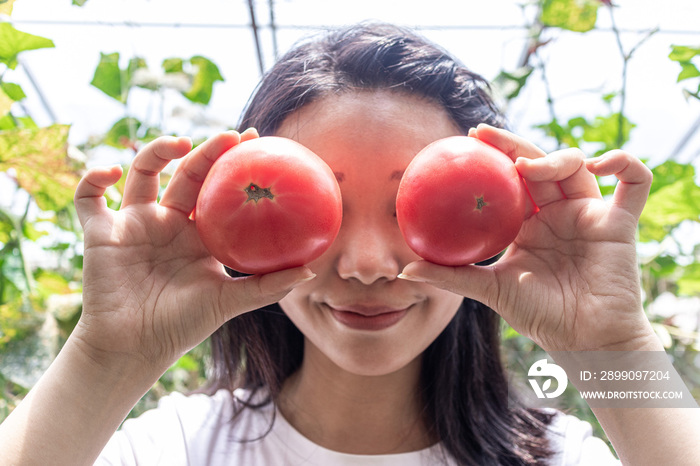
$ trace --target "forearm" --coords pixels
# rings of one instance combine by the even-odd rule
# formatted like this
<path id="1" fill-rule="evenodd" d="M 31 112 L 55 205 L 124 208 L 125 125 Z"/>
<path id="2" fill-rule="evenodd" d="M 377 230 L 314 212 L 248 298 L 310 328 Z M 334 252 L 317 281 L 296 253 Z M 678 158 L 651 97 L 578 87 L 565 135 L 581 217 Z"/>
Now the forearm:
<path id="1" fill-rule="evenodd" d="M 692 465 L 700 464 L 700 410 L 664 352 L 664 348 L 653 334 L 646 339 L 631 346 L 613 348 L 615 352 L 598 352 L 594 355 L 571 353 L 559 353 L 553 358 L 570 374 L 577 374 L 595 359 L 599 362 L 608 359 L 624 372 L 643 373 L 643 369 L 651 369 L 649 373 L 669 374 L 668 378 L 657 380 L 640 380 L 614 383 L 603 379 L 600 370 L 595 378 L 590 372 L 586 382 L 570 377 L 575 386 L 582 392 L 606 392 L 629 389 L 635 393 L 659 393 L 664 390 L 682 395 L 680 399 L 673 400 L 655 399 L 588 400 L 592 410 L 624 465 L 655 465 L 659 464 Z"/>
<path id="2" fill-rule="evenodd" d="M 594 408 L 593 411 L 615 449 L 623 464 L 627 466 L 671 464 L 679 466 L 695 466 L 700 464 L 700 408 Z"/>
<path id="3" fill-rule="evenodd" d="M 0 427 L 0 446 L 5 464 L 18 465 L 69 465 L 92 464 L 106 443 L 135 404 L 156 380 L 134 361 L 124 361 L 107 369 L 80 349 L 76 342 L 69 339 L 59 355 L 37 384 Z"/>

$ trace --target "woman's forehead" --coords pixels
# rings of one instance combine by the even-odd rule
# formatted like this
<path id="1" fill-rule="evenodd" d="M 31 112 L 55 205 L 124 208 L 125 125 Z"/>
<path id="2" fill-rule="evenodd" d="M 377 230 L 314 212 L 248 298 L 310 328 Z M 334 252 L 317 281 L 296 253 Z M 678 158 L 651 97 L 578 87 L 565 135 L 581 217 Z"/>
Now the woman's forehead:
<path id="1" fill-rule="evenodd" d="M 305 106 L 286 117 L 275 134 L 297 140 L 314 151 L 314 147 L 327 149 L 340 141 L 353 142 L 358 145 L 370 145 L 379 150 L 387 146 L 392 147 L 419 145 L 413 148 L 419 150 L 430 142 L 439 138 L 462 133 L 443 107 L 427 99 L 405 92 L 385 90 L 358 90 L 323 97 Z"/>

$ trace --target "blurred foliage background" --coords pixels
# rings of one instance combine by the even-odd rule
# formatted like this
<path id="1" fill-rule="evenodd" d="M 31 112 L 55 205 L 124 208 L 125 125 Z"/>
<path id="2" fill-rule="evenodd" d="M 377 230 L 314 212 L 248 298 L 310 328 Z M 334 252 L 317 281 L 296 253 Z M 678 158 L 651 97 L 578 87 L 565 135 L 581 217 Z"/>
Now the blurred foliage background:
<path id="1" fill-rule="evenodd" d="M 168 116 L 142 121 L 127 105 L 134 89 L 149 93 L 154 100 L 183 98 L 205 111 L 214 96 L 217 82 L 224 81 L 215 63 L 203 56 L 173 57 L 156 64 L 139 57 L 120 57 L 118 53 L 102 53 L 90 84 L 124 106 L 124 115 L 104 134 L 77 146 L 68 143 L 70 126 L 58 124 L 40 128 L 20 107 L 26 96 L 20 85 L 4 78 L 5 72 L 18 66 L 18 57 L 37 49 L 54 47 L 51 39 L 19 31 L 10 21 L 0 22 L 0 171 L 12 185 L 12 197 L 0 201 L 0 422 L 17 405 L 54 358 L 81 315 L 82 234 L 72 202 L 74 190 L 92 152 L 103 145 L 136 152 L 141 145 L 162 134 Z M 685 234 L 700 222 L 700 190 L 693 164 L 669 160 L 652 167 L 655 176 L 650 196 L 639 225 L 639 253 L 645 311 L 696 399 L 700 399 L 700 239 Z M 552 94 L 538 104 L 549 108 L 550 119 L 535 126 L 558 148 L 579 146 L 592 155 L 626 146 L 636 125 L 626 115 L 626 80 L 644 78 L 626 75 L 636 50 L 657 31 L 651 30 L 634 45 L 624 48 L 618 32 L 613 28 L 622 63 L 620 89 L 600 91 L 596 98 L 604 102 L 607 112 L 593 117 L 557 118 Z M 558 30 L 585 34 L 595 28 L 597 15 L 608 14 L 614 19 L 615 10 L 610 1 L 536 0 L 537 13 L 527 30 L 530 45 L 517 69 L 504 69 L 493 81 L 493 90 L 506 112 L 535 74 L 546 74 L 547 63 L 541 54 Z M 158 398 L 169 391 L 193 391 L 206 380 L 208 351 L 205 342 L 177 361 L 132 411 L 132 417 L 155 405 Z M 676 44 L 660 59 L 678 63 L 678 81 L 689 105 L 700 107 L 700 44 Z M 504 324 L 503 341 L 507 363 L 514 373 L 526 374 L 530 363 L 542 350 Z M 572 386 L 561 400 L 561 408 L 591 422 L 601 437 L 606 438 L 590 411 Z M 120 206 L 122 184 L 118 184 L 107 192 L 108 203 L 116 209 Z M 29 251 L 41 250 L 46 259 L 39 265 L 26 259 Z M 14 0 L 1 0 L 0 14 L 11 15 Z M 608 195 L 615 188 L 608 179 L 600 179 L 601 190 Z M 167 184 L 168 174 L 162 175 L 162 184 Z M 78 9 L 85 1 L 73 1 Z M 548 39 L 541 39 L 547 29 Z"/>

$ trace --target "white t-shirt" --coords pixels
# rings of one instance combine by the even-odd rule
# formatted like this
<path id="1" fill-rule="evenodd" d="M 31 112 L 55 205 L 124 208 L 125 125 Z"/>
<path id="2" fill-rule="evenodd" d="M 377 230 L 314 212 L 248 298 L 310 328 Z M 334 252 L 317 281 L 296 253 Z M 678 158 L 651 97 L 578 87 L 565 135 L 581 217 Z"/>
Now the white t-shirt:
<path id="1" fill-rule="evenodd" d="M 287 422 L 281 414 L 270 404 L 260 409 L 243 409 L 232 423 L 234 401 L 229 392 L 222 389 L 212 396 L 200 394 L 188 396 L 174 393 L 161 399 L 157 407 L 134 419 L 127 420 L 106 446 L 95 465 L 136 465 L 140 466 L 163 465 L 171 466 L 186 465 L 194 466 L 245 465 L 333 466 L 370 465 L 395 466 L 455 465 L 453 461 L 442 456 L 441 449 L 436 446 L 415 452 L 385 455 L 355 455 L 336 452 L 317 445 L 306 438 Z M 569 415 L 558 413 L 550 426 L 551 445 L 557 453 L 550 463 L 554 465 L 620 465 L 602 439 L 593 437 L 590 424 Z M 242 399 L 247 399 L 245 392 L 235 392 Z M 270 429 L 270 420 L 274 414 L 275 420 Z"/>

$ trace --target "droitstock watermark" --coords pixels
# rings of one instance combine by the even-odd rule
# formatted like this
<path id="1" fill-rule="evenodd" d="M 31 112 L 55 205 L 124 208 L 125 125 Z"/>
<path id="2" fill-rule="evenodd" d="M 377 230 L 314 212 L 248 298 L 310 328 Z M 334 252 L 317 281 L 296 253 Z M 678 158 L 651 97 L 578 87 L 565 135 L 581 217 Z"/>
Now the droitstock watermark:
<path id="1" fill-rule="evenodd" d="M 515 368 L 511 367 L 511 390 L 517 390 L 519 398 L 527 400 L 536 406 L 561 408 L 563 398 L 580 397 L 592 408 L 698 408 L 698 403 L 683 379 L 673 365 L 671 355 L 662 351 L 578 351 L 574 352 L 552 352 L 527 358 L 521 361 L 522 366 Z M 700 364 L 694 368 L 700 375 Z"/>

